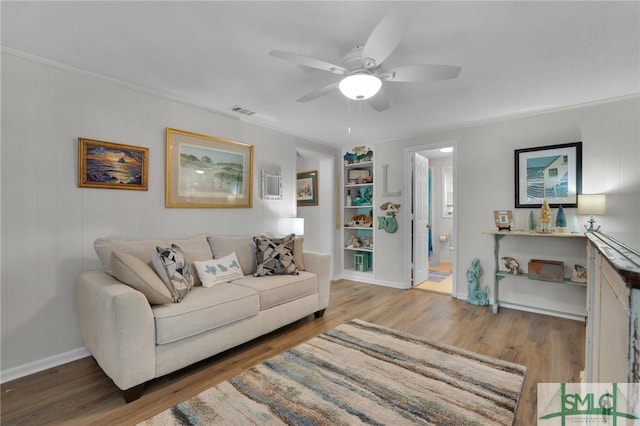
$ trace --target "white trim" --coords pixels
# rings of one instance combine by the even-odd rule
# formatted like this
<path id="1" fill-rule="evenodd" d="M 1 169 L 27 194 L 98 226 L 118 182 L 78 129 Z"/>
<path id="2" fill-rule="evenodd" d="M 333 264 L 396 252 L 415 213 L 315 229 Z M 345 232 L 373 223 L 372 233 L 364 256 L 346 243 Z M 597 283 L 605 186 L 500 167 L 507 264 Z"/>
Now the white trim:
<path id="1" fill-rule="evenodd" d="M 23 365 L 6 370 L 0 371 L 0 383 L 4 383 L 46 370 L 55 367 L 90 356 L 90 352 L 85 347 L 81 347 L 73 350 L 50 357 L 31 362 Z"/>
<path id="2" fill-rule="evenodd" d="M 363 283 L 383 286 L 401 289 L 408 289 L 400 282 L 395 282 L 375 279 L 371 279 L 367 277 L 360 276 L 360 275 L 356 277 L 348 274 L 342 274 L 337 276 L 334 280 L 339 280 L 343 279 L 344 280 L 355 281 Z"/>
<path id="3" fill-rule="evenodd" d="M 585 322 L 586 315 L 585 313 L 565 312 L 561 312 L 556 310 L 548 309 L 541 307 L 536 307 L 527 305 L 523 305 L 518 303 L 506 302 L 500 299 L 498 313 L 495 315 L 500 315 L 500 309 L 505 308 L 541 314 Z"/>

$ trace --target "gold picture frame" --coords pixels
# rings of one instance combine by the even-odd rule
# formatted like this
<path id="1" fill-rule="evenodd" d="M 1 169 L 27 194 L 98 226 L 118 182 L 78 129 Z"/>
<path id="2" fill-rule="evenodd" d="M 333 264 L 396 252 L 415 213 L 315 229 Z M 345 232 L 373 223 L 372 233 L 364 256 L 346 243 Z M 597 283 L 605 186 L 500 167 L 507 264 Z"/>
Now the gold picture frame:
<path id="1" fill-rule="evenodd" d="M 136 190 L 148 191 L 148 148 L 84 138 L 78 138 L 78 187 Z"/>
<path id="2" fill-rule="evenodd" d="M 166 137 L 165 206 L 169 208 L 251 208 L 253 197 L 253 145 L 201 134 L 170 128 L 166 128 Z"/>

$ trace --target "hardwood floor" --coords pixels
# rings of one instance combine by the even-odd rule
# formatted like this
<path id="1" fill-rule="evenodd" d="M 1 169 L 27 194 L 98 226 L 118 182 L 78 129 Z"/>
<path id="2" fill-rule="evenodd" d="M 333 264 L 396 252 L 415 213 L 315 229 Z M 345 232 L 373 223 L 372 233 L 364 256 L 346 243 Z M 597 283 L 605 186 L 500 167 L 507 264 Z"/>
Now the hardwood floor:
<path id="1" fill-rule="evenodd" d="M 92 358 L 87 358 L 4 384 L 1 388 L 1 425 L 31 425 L 54 424 L 93 425 L 136 424 L 262 361 L 351 319 L 357 318 L 527 366 L 528 370 L 516 418 L 516 425 L 536 424 L 536 386 L 538 382 L 566 382 L 579 381 L 579 372 L 583 369 L 584 349 L 584 323 L 575 321 L 502 308 L 497 316 L 492 314 L 490 308 L 473 306 L 449 296 L 415 289 L 401 290 L 344 280 L 332 283 L 330 305 L 323 318 L 314 319 L 313 315 L 246 344 L 149 383 L 141 399 L 126 405 L 120 391 L 103 373 Z"/>

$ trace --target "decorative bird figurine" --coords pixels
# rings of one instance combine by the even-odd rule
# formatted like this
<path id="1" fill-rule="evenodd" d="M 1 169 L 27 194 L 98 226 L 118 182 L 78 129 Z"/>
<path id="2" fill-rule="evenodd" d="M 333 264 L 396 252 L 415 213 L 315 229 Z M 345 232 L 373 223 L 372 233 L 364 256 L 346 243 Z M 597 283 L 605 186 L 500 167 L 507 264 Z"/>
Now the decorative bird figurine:
<path id="1" fill-rule="evenodd" d="M 501 260 L 503 260 L 505 266 L 509 273 L 516 275 L 520 274 L 519 268 L 519 264 L 514 258 L 510 257 L 502 257 Z"/>

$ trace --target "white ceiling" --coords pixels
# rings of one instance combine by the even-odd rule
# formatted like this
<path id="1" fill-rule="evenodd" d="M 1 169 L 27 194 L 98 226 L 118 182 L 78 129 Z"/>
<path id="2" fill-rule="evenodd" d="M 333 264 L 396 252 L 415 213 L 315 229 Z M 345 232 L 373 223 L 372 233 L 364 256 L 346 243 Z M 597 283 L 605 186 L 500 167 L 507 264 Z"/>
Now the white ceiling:
<path id="1" fill-rule="evenodd" d="M 228 114 L 236 103 L 256 112 L 249 121 L 331 144 L 373 143 L 407 137 L 448 126 L 640 93 L 640 2 L 454 2 L 310 1 L 106 2 L 83 1 L 65 2 L 10 2 L 0 2 L 2 46 L 135 85 L 142 88 Z M 365 43 L 371 31 L 390 10 L 410 15 L 412 21 L 399 46 L 384 63 L 388 67 L 412 64 L 445 64 L 462 66 L 458 79 L 425 83 L 387 83 L 384 88 L 391 102 L 391 109 L 378 113 L 365 103 L 349 102 L 338 91 L 308 103 L 296 103 L 296 99 L 310 91 L 339 80 L 339 76 L 294 65 L 267 55 L 272 48 L 315 57 L 335 63 L 354 46 Z"/>

